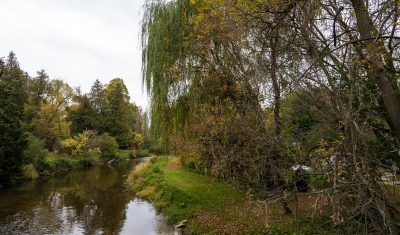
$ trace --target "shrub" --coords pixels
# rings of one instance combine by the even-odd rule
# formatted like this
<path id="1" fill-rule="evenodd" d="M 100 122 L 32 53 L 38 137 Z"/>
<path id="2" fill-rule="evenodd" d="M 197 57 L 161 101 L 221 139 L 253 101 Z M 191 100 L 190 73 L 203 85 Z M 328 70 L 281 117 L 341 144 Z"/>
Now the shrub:
<path id="1" fill-rule="evenodd" d="M 321 189 L 331 187 L 332 185 L 328 180 L 326 176 L 319 174 L 311 174 L 309 178 L 309 182 L 310 186 L 316 189 Z"/>
<path id="2" fill-rule="evenodd" d="M 137 156 L 137 150 L 130 150 L 128 156 L 130 157 L 128 158 L 135 159 Z"/>
<path id="3" fill-rule="evenodd" d="M 82 133 L 77 135 L 72 138 L 67 139 L 61 142 L 63 148 L 62 150 L 67 153 L 75 157 L 83 156 L 87 153 L 88 149 L 87 146 L 89 142 L 90 138 L 93 134 L 91 131 L 86 131 Z"/>
<path id="4" fill-rule="evenodd" d="M 103 134 L 100 136 L 96 138 L 98 139 L 94 142 L 96 143 L 95 147 L 99 148 L 99 149 L 101 153 L 101 157 L 104 158 L 108 159 L 111 158 L 116 157 L 118 153 L 119 146 L 116 140 L 116 138 L 111 136 L 107 134 Z"/>
<path id="5" fill-rule="evenodd" d="M 148 152 L 156 155 L 162 155 L 167 153 L 167 151 L 165 151 L 162 147 L 154 146 L 150 146 L 148 150 Z"/>
<path id="6" fill-rule="evenodd" d="M 37 179 L 39 176 L 38 172 L 36 170 L 35 166 L 32 164 L 29 164 L 22 166 L 22 175 L 23 179 Z"/>
<path id="7" fill-rule="evenodd" d="M 108 159 L 117 156 L 119 147 L 115 137 L 113 137 L 107 134 L 97 135 L 97 133 L 93 131 L 86 131 L 82 133 L 77 135 L 72 138 L 62 141 L 63 151 L 75 157 L 87 157 L 94 160 L 99 160 L 99 158 Z"/>
<path id="8" fill-rule="evenodd" d="M 201 165 L 200 157 L 193 155 L 184 155 L 180 157 L 181 163 L 181 164 L 193 170 L 200 168 L 201 168 L 202 164 Z"/>
<path id="9" fill-rule="evenodd" d="M 100 148 L 96 147 L 97 148 L 92 148 L 88 150 L 87 155 L 88 158 L 94 160 L 94 161 L 98 161 L 100 160 L 102 156 L 102 152 L 101 152 Z"/>
<path id="10" fill-rule="evenodd" d="M 31 134 L 29 134 L 27 140 L 28 140 L 28 144 L 27 148 L 23 151 L 24 160 L 26 164 L 33 164 L 33 166 L 37 169 L 41 167 L 48 153 L 43 144 L 38 138 Z"/>
<path id="11" fill-rule="evenodd" d="M 142 148 L 144 142 L 143 135 L 139 133 L 134 133 L 132 143 L 133 148 L 137 150 Z"/>
<path id="12" fill-rule="evenodd" d="M 149 150 L 137 150 L 133 149 L 135 150 L 125 150 L 130 152 L 128 152 L 128 157 L 132 159 L 140 158 L 149 157 L 150 155 L 148 151 Z"/>
<path id="13" fill-rule="evenodd" d="M 136 151 L 136 158 L 140 158 L 149 157 L 150 155 L 149 151 L 147 150 L 140 150 Z"/>
<path id="14" fill-rule="evenodd" d="M 39 172 L 44 175 L 64 174 L 72 170 L 73 169 L 79 169 L 88 167 L 93 166 L 93 161 L 92 163 L 91 159 L 85 158 L 78 158 L 68 157 L 62 154 L 50 153 L 49 154 L 49 155 L 46 159 L 43 164 L 43 168 Z"/>

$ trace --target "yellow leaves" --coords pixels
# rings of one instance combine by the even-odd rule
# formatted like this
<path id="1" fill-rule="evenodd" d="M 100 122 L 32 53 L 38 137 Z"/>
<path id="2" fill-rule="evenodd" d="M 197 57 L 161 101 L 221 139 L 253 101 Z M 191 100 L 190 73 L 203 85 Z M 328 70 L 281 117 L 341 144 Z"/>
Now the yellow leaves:
<path id="1" fill-rule="evenodd" d="M 321 139 L 319 144 L 320 146 L 320 148 L 324 148 L 328 146 L 327 140 L 326 142 L 324 139 Z"/>
<path id="2" fill-rule="evenodd" d="M 198 13 L 195 17 L 194 15 L 193 22 L 195 26 L 200 24 L 203 20 L 205 17 L 205 13 L 203 12 Z"/>
<path id="3" fill-rule="evenodd" d="M 89 140 L 88 132 L 84 132 L 84 133 L 78 135 L 73 138 L 69 138 L 63 141 L 61 141 L 62 146 L 67 149 L 68 149 L 70 153 L 74 156 L 80 156 L 83 151 L 83 150 L 86 146 Z"/>
<path id="4" fill-rule="evenodd" d="M 321 139 L 319 144 L 319 148 L 315 150 L 315 153 L 320 156 L 329 158 L 330 157 L 337 154 L 337 152 L 340 147 L 344 142 L 345 140 L 345 136 L 342 134 L 344 133 L 340 133 L 336 139 L 331 142 L 329 142 L 323 139 Z"/>
<path id="5" fill-rule="evenodd" d="M 204 39 L 204 36 L 199 34 L 198 36 L 197 34 L 197 40 L 200 41 Z"/>
<path id="6" fill-rule="evenodd" d="M 144 142 L 144 140 L 143 135 L 139 133 L 135 133 L 133 137 L 132 143 L 135 148 L 138 149 L 141 147 Z"/>
<path id="7" fill-rule="evenodd" d="M 61 142 L 61 144 L 65 147 L 69 148 L 77 146 L 77 141 L 75 139 L 71 138 L 67 139 Z"/>
<path id="8" fill-rule="evenodd" d="M 77 104 L 73 104 L 69 106 L 69 110 L 73 111 L 77 111 L 79 107 L 79 105 Z"/>

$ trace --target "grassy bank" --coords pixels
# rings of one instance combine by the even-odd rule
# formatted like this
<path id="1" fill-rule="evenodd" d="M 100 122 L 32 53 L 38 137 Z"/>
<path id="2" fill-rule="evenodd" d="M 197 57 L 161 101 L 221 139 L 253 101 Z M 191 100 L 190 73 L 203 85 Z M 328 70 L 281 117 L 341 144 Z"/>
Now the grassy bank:
<path id="1" fill-rule="evenodd" d="M 283 229 L 279 222 L 282 218 L 278 208 L 272 206 L 268 211 L 257 202 L 246 198 L 246 194 L 231 185 L 219 182 L 212 179 L 183 169 L 180 164 L 178 158 L 168 157 L 157 157 L 151 159 L 149 162 L 143 163 L 130 173 L 129 180 L 133 188 L 141 197 L 149 199 L 157 208 L 163 211 L 172 224 L 188 218 L 188 223 L 187 232 L 197 234 L 271 234 L 286 234 L 286 232 L 292 233 L 291 229 Z M 274 216 L 274 219 L 266 220 L 266 218 Z"/>
<path id="2" fill-rule="evenodd" d="M 330 206 L 328 198 L 314 193 L 300 193 L 294 198 L 288 198 L 289 206 L 294 212 L 290 215 L 284 214 L 279 201 L 266 204 L 253 198 L 235 187 L 192 172 L 182 167 L 178 158 L 172 157 L 153 157 L 150 161 L 140 164 L 130 173 L 129 181 L 134 191 L 140 196 L 148 199 L 167 216 L 171 223 L 175 224 L 184 219 L 188 219 L 187 233 L 192 234 L 354 234 L 358 228 L 348 227 L 337 228 L 329 224 Z M 398 202 L 397 188 L 389 187 L 394 202 Z"/>
<path id="3" fill-rule="evenodd" d="M 17 181 L 23 181 L 35 179 L 39 178 L 41 176 L 47 176 L 62 175 L 70 172 L 75 170 L 87 168 L 97 164 L 104 164 L 114 159 L 114 160 L 133 159 L 141 157 L 146 157 L 150 155 L 147 150 L 119 150 L 113 159 L 96 159 L 82 156 L 76 157 L 69 156 L 65 154 L 47 153 L 43 160 L 40 161 L 35 164 L 27 164 L 22 167 L 22 177 Z"/>
<path id="4" fill-rule="evenodd" d="M 30 180 L 35 179 L 41 176 L 49 176 L 60 175 L 68 173 L 74 170 L 90 167 L 96 163 L 92 159 L 83 157 L 72 157 L 60 154 L 49 153 L 43 160 L 36 164 L 27 164 L 22 167 L 22 177 L 19 181 Z"/>

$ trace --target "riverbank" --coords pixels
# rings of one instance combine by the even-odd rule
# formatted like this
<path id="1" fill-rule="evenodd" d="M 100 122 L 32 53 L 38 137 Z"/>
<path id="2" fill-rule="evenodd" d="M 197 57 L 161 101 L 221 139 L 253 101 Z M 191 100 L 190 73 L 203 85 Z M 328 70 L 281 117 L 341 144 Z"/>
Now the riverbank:
<path id="1" fill-rule="evenodd" d="M 149 161 L 138 166 L 135 170 L 131 172 L 128 179 L 133 189 L 138 195 L 151 201 L 157 209 L 161 210 L 168 218 L 170 222 L 175 224 L 183 220 L 188 220 L 186 232 L 192 234 L 269 234 L 283 234 L 288 231 L 291 234 L 295 230 L 299 231 L 295 226 L 292 218 L 285 217 L 278 205 L 269 206 L 267 211 L 266 207 L 259 202 L 246 197 L 246 193 L 229 184 L 223 183 L 187 170 L 182 167 L 178 158 L 170 157 L 159 157 L 153 158 Z M 303 231 L 310 229 L 307 225 L 304 225 Z"/>
<path id="2" fill-rule="evenodd" d="M 94 165 L 105 164 L 112 161 L 118 160 L 122 160 L 133 159 L 150 156 L 149 150 L 119 150 L 114 158 L 108 159 L 96 159 L 88 157 L 75 157 L 69 156 L 65 154 L 59 154 L 50 152 L 45 156 L 43 160 L 38 163 L 34 164 L 27 164 L 22 167 L 22 175 L 18 181 L 19 182 L 27 181 L 36 179 L 42 176 L 48 176 L 63 175 L 70 172 L 75 170 L 88 168 L 94 166 Z"/>
<path id="3" fill-rule="evenodd" d="M 331 220 L 329 210 L 329 199 L 320 194 L 312 192 L 308 193 L 300 193 L 294 198 L 287 198 L 288 204 L 293 212 L 289 215 L 284 213 L 279 200 L 267 203 L 258 200 L 232 185 L 216 181 L 216 180 L 190 171 L 181 166 L 179 158 L 173 157 L 153 157 L 149 161 L 141 163 L 130 173 L 128 181 L 133 190 L 141 197 L 150 200 L 157 209 L 162 211 L 168 218 L 170 223 L 176 224 L 183 220 L 188 220 L 186 234 L 344 234 L 351 234 L 356 231 L 356 228 L 337 229 L 327 222 Z M 391 192 L 387 192 L 390 197 L 396 205 L 400 205 L 399 199 L 400 193 L 396 188 L 390 188 Z"/>

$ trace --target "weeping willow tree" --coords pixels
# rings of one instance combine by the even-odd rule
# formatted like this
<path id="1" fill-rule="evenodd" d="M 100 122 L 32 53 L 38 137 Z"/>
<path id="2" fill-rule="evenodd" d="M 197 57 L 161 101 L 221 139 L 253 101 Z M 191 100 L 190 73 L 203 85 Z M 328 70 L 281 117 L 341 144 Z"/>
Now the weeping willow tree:
<path id="1" fill-rule="evenodd" d="M 181 74 L 176 74 L 177 68 L 188 67 L 190 44 L 189 42 L 191 9 L 189 0 L 183 0 L 168 2 L 160 0 L 150 0 L 145 3 L 145 12 L 142 23 L 142 30 L 141 39 L 142 43 L 143 81 L 146 86 L 147 91 L 151 99 L 150 111 L 151 119 L 151 131 L 154 143 L 168 151 L 169 145 L 169 141 L 171 134 L 179 131 L 179 123 L 182 123 L 181 117 L 186 116 L 182 113 L 188 110 L 184 106 L 184 102 L 177 102 L 178 97 L 183 97 L 187 88 L 187 81 L 184 81 L 185 76 Z"/>
<path id="2" fill-rule="evenodd" d="M 267 131 L 264 122 L 264 116 L 260 101 L 259 86 L 254 58 L 244 60 L 244 54 L 249 55 L 248 44 L 242 44 L 243 39 L 247 36 L 249 30 L 234 21 L 228 21 L 231 17 L 224 2 L 179 0 L 170 2 L 160 1 L 148 1 L 145 6 L 146 12 L 142 23 L 143 71 L 144 82 L 151 99 L 151 130 L 154 143 L 168 150 L 177 150 L 185 159 L 189 154 L 194 156 L 196 165 L 204 169 L 206 173 L 221 178 L 239 180 L 247 184 L 270 187 L 277 184 L 271 175 L 274 163 L 269 157 L 271 141 L 266 140 Z M 231 9 L 237 8 L 234 2 Z"/>

